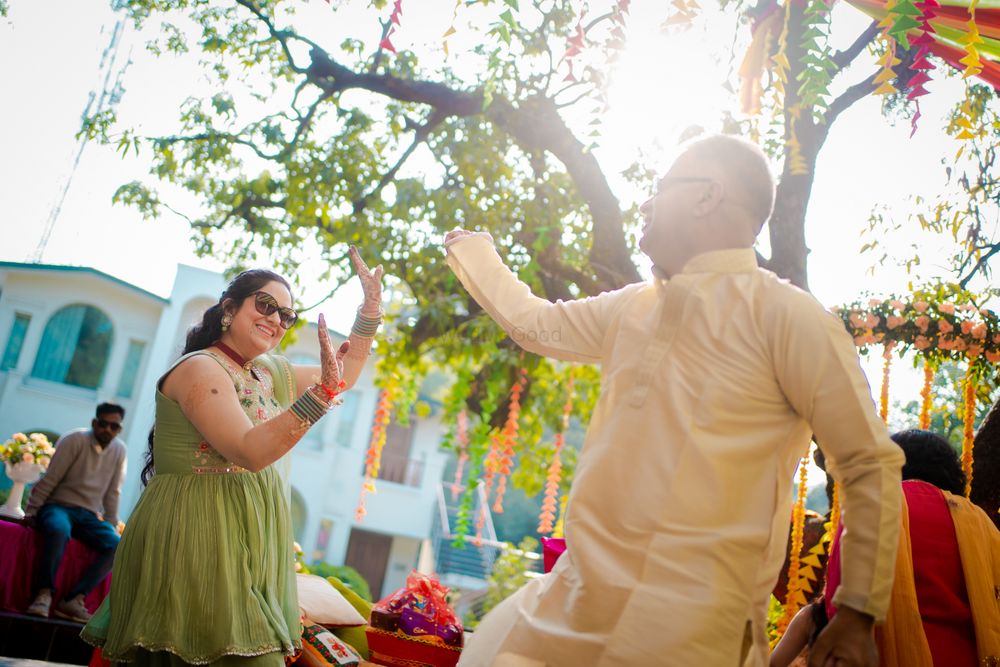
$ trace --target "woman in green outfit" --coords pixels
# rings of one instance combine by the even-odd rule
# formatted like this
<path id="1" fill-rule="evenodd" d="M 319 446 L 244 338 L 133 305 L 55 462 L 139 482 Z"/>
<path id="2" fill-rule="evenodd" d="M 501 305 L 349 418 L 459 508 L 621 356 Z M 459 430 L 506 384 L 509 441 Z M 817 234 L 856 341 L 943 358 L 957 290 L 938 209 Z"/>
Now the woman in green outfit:
<path id="1" fill-rule="evenodd" d="M 350 387 L 360 374 L 381 318 L 381 265 L 371 272 L 352 246 L 350 254 L 366 295 L 348 341 L 334 351 L 322 314 L 318 320 L 321 366 L 296 366 L 271 353 L 297 318 L 288 281 L 267 270 L 241 272 L 188 335 L 183 355 L 157 383 L 156 416 L 143 483 L 149 482 L 125 529 L 116 556 L 110 594 L 81 634 L 87 641 L 103 648 L 104 657 L 113 662 L 133 662 L 145 665 L 226 664 L 278 667 L 301 645 L 287 485 L 274 466 L 337 401 L 336 394 Z"/>

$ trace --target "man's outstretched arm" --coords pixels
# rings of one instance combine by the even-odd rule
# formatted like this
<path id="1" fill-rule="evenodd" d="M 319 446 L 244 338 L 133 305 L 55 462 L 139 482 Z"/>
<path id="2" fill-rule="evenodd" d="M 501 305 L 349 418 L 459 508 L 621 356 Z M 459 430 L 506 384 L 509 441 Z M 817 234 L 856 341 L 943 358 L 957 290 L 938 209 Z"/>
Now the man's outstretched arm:
<path id="1" fill-rule="evenodd" d="M 532 294 L 529 287 L 518 279 L 505 265 L 497 253 L 488 234 L 455 230 L 445 237 L 448 264 L 471 295 L 509 335 L 519 345 L 530 352 L 563 360 L 595 363 L 601 360 L 606 329 L 620 298 L 634 286 L 588 298 L 568 302 L 558 301 L 553 303 Z"/>

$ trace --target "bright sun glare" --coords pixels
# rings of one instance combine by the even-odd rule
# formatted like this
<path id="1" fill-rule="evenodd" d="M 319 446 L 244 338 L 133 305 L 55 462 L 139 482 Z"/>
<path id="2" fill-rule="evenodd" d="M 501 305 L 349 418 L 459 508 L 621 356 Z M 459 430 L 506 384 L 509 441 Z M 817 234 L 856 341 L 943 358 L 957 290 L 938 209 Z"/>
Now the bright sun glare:
<path id="1" fill-rule="evenodd" d="M 605 136 L 614 142 L 602 141 L 602 148 L 621 169 L 635 159 L 637 150 L 644 152 L 657 171 L 665 169 L 686 129 L 697 124 L 710 130 L 715 129 L 723 110 L 731 108 L 735 95 L 723 87 L 729 64 L 716 62 L 704 47 L 708 34 L 701 30 L 661 30 L 660 19 L 633 21 L 628 44 L 611 75 L 609 114 L 605 117 Z M 724 35 L 723 26 L 719 25 L 712 32 Z M 617 155 L 617 146 L 626 153 Z"/>

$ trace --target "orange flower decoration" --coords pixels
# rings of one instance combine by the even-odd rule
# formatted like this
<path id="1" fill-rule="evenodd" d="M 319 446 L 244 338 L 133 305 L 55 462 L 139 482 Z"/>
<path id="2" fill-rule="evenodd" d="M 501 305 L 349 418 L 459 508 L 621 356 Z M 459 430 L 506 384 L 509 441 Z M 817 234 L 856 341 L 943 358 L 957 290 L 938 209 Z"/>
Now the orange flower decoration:
<path id="1" fill-rule="evenodd" d="M 527 368 L 521 368 L 518 379 L 511 388 L 508 417 L 503 430 L 503 450 L 498 462 L 498 468 L 499 476 L 496 499 L 493 506 L 493 512 L 503 513 L 503 502 L 508 478 L 511 472 L 515 446 L 518 432 L 518 423 L 520 412 L 520 397 L 527 380 Z"/>
<path id="2" fill-rule="evenodd" d="M 963 426 L 962 467 L 966 477 L 965 496 L 970 496 L 973 471 L 974 424 L 977 396 L 977 381 L 974 371 L 974 366 L 970 358 L 970 365 L 964 380 L 964 403 Z"/>
<path id="3" fill-rule="evenodd" d="M 367 492 L 376 493 L 375 480 L 378 476 L 381 462 L 381 456 L 386 440 L 386 428 L 389 423 L 391 415 L 391 406 L 397 390 L 397 379 L 391 376 L 380 395 L 375 414 L 369 447 L 366 456 L 366 464 L 365 477 L 355 515 L 356 521 L 361 521 L 367 513 L 365 505 L 365 500 Z"/>
<path id="4" fill-rule="evenodd" d="M 807 467 L 808 459 L 803 457 L 799 465 L 799 478 L 798 495 L 794 506 L 789 561 L 787 592 L 783 615 L 779 621 L 777 627 L 779 634 L 783 634 L 790 622 L 797 612 L 806 603 L 800 579 L 801 553 L 803 547 L 805 518 L 805 506 L 808 489 L 808 472 Z"/>
<path id="5" fill-rule="evenodd" d="M 557 497 L 561 476 L 561 450 L 564 445 L 564 434 L 568 428 L 572 407 L 574 381 L 571 375 L 567 386 L 568 396 L 563 408 L 563 414 L 561 426 L 561 430 L 554 435 L 555 450 L 548 471 L 538 529 L 538 533 L 552 533 L 556 515 Z"/>
<path id="6" fill-rule="evenodd" d="M 929 430 L 931 421 L 930 413 L 932 402 L 931 390 L 935 372 L 929 361 L 925 360 L 924 367 L 924 383 L 920 393 L 922 399 L 919 417 L 919 425 L 921 430 Z"/>

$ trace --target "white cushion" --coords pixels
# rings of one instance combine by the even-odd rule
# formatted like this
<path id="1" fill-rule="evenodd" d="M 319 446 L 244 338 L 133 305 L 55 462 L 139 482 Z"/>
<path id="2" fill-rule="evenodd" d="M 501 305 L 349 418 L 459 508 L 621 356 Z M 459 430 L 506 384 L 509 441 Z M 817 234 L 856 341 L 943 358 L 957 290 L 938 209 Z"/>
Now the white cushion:
<path id="1" fill-rule="evenodd" d="M 299 603 L 300 608 L 311 621 L 326 626 L 345 627 L 365 625 L 366 621 L 342 595 L 327 580 L 313 574 L 296 574 Z"/>

